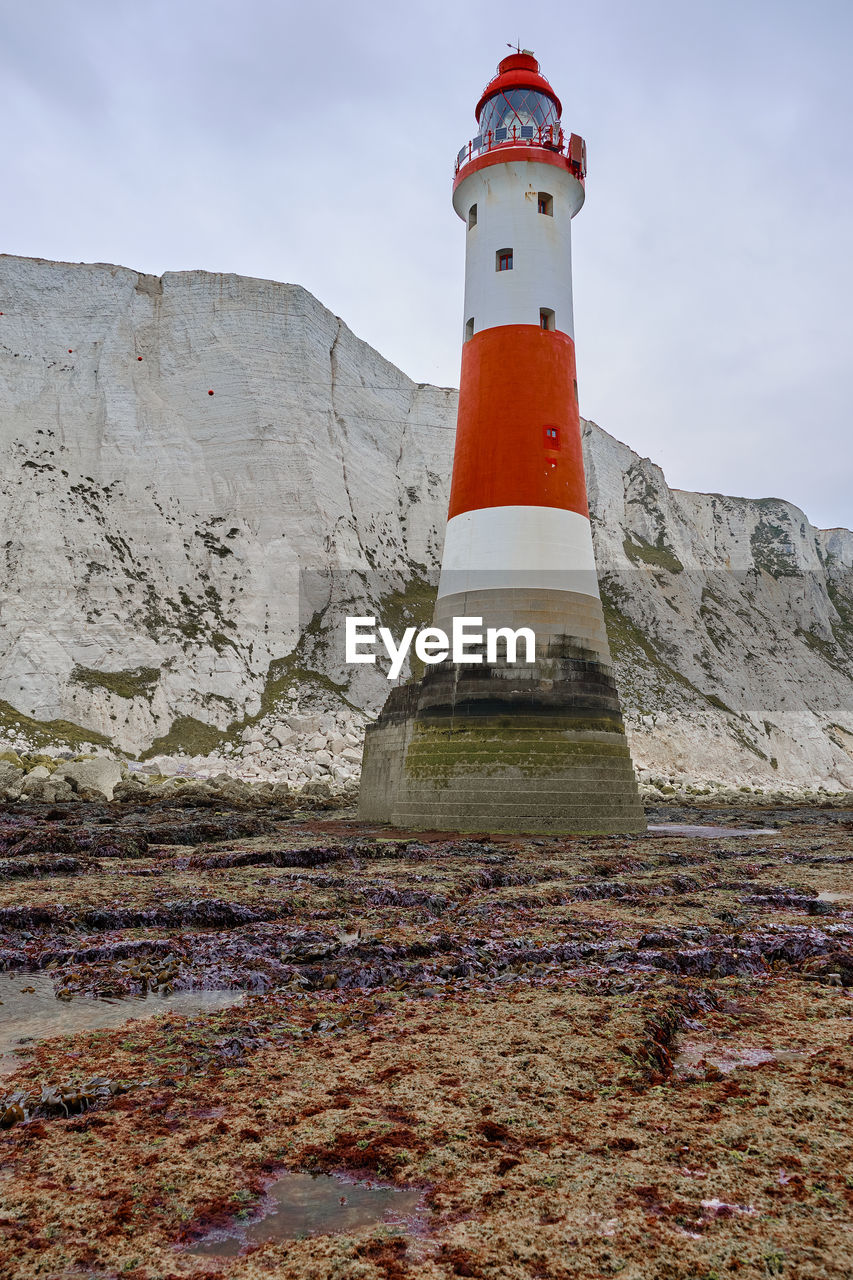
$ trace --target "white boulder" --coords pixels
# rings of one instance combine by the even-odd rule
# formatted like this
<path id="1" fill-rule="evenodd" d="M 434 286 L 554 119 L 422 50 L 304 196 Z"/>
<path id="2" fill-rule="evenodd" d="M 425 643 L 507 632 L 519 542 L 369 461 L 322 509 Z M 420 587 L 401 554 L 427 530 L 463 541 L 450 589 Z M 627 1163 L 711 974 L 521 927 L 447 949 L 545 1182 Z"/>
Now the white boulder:
<path id="1" fill-rule="evenodd" d="M 75 791 L 86 791 L 100 794 L 107 800 L 112 800 L 114 788 L 122 780 L 122 770 L 119 762 L 105 757 L 98 757 L 88 760 L 67 762 L 59 765 L 52 776 L 52 781 L 66 780 Z"/>

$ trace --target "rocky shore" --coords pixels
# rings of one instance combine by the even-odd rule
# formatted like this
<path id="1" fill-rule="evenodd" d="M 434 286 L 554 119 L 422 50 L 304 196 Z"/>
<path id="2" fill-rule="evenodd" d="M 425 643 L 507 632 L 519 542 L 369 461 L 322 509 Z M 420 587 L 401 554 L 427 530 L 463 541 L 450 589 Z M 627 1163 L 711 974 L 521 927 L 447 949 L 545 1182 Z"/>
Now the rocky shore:
<path id="1" fill-rule="evenodd" d="M 282 784 L 186 779 L 151 783 L 118 801 L 86 800 L 83 773 L 66 772 L 76 803 L 11 802 L 0 808 L 0 1011 L 17 1008 L 20 1033 L 0 1084 L 0 1275 L 6 1280 L 122 1275 L 137 1280 L 285 1275 L 295 1280 L 533 1280 L 594 1280 L 617 1274 L 636 1280 L 839 1280 L 849 1274 L 853 1172 L 849 1079 L 853 940 L 853 809 L 717 809 L 668 805 L 649 814 L 660 826 L 645 836 L 534 839 L 391 832 Z M 362 1227 L 297 1219 L 290 1232 L 261 1234 L 274 1190 L 292 1173 L 334 1175 L 334 1206 L 376 1186 L 407 1192 L 407 1213 Z M 27 1001 L 54 1009 L 52 1025 L 30 1028 Z M 726 826 L 688 835 L 665 821 L 720 822 Z M 99 1008 L 112 1012 L 110 1022 L 80 1021 Z M 226 802 L 226 785 L 252 799 Z"/>
<path id="2" fill-rule="evenodd" d="M 143 797 L 208 797 L 252 805 L 294 799 L 334 801 L 344 806 L 357 803 L 365 718 L 356 712 L 295 711 L 244 730 L 240 745 L 227 753 L 203 756 L 156 755 L 140 762 L 94 747 L 76 754 L 50 746 L 38 748 L 19 735 L 0 741 L 0 801 L 32 801 L 50 804 L 95 800 L 131 801 Z M 640 794 L 647 807 L 661 805 L 701 808 L 715 806 L 758 809 L 777 806 L 846 809 L 853 806 L 853 791 L 806 787 L 793 782 L 767 788 L 745 781 L 739 785 L 675 773 L 661 774 L 640 766 L 637 771 Z"/>
<path id="3" fill-rule="evenodd" d="M 0 800 L 29 800 L 53 803 L 88 799 L 127 800 L 147 794 L 163 796 L 176 789 L 247 802 L 263 803 L 270 797 L 302 796 L 319 799 L 335 797 L 353 803 L 357 797 L 366 716 L 356 709 L 330 700 L 325 704 L 316 697 L 300 701 L 295 694 L 286 705 L 244 729 L 235 743 L 225 743 L 220 753 L 200 756 L 152 754 L 140 760 L 85 742 L 77 753 L 49 744 L 37 745 L 22 726 L 0 739 Z"/>

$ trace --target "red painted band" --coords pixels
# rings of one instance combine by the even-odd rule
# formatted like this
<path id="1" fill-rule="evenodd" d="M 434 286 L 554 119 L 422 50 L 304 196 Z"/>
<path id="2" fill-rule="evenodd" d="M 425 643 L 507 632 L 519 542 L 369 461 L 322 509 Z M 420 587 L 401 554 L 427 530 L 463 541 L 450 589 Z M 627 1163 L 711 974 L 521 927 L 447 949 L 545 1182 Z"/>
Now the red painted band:
<path id="1" fill-rule="evenodd" d="M 448 519 L 467 511 L 497 506 L 522 505 L 557 507 L 588 516 L 576 383 L 574 343 L 561 331 L 544 331 L 534 325 L 493 326 L 476 334 L 463 345 L 457 429 Z M 556 446 L 545 430 L 550 427 L 557 430 Z"/>
<path id="2" fill-rule="evenodd" d="M 519 51 L 506 57 L 499 62 L 497 73 L 487 85 L 475 109 L 475 114 L 478 124 L 483 105 L 495 95 L 509 89 L 522 87 L 531 88 L 548 96 L 556 105 L 558 119 L 562 114 L 562 105 L 550 84 L 541 74 L 540 66 L 536 58 L 531 54 Z"/>
<path id="3" fill-rule="evenodd" d="M 584 179 L 577 170 L 577 164 L 572 162 L 568 157 L 558 152 L 534 145 L 511 145 L 499 144 L 490 151 L 465 163 L 460 169 L 454 180 L 453 187 L 454 192 L 461 181 L 472 173 L 494 164 L 521 161 L 550 164 L 566 169 L 584 186 Z"/>

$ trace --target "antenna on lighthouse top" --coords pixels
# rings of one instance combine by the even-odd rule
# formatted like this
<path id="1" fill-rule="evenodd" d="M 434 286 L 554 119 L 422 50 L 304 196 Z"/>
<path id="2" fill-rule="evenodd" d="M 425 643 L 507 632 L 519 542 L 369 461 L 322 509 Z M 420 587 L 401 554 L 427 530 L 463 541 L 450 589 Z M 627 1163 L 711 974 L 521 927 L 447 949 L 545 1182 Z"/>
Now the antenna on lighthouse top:
<path id="1" fill-rule="evenodd" d="M 507 42 L 507 47 L 514 49 L 519 54 L 522 52 L 520 42 L 513 43 L 511 42 Z"/>

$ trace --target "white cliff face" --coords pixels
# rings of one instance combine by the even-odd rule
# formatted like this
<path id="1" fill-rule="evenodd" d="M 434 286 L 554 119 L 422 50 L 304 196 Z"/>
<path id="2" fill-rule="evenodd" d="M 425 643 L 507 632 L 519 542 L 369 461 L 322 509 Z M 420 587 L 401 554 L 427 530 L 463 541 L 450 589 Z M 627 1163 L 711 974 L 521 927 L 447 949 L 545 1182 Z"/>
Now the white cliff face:
<path id="1" fill-rule="evenodd" d="M 853 784 L 853 535 L 847 530 L 818 531 L 794 505 L 777 499 L 749 500 L 668 489 L 661 469 L 587 422 L 584 429 L 585 454 L 597 558 L 620 686 L 635 762 L 653 772 L 776 784 L 781 781 L 850 788 Z"/>
<path id="2" fill-rule="evenodd" d="M 355 751 L 362 716 L 331 720 L 325 748 L 299 732 L 288 745 L 263 734 L 293 706 L 285 696 L 311 686 L 327 705 L 375 711 L 390 687 L 380 670 L 343 667 L 340 633 L 344 613 L 374 613 L 392 627 L 429 618 L 431 578 L 439 566 L 452 456 L 456 392 L 412 383 L 298 286 L 197 271 L 149 277 L 122 268 L 0 257 L 0 511 L 3 587 L 0 603 L 0 728 L 24 714 L 59 741 L 73 740 L 75 724 L 125 750 L 220 749 L 261 758 L 296 747 L 310 753 L 315 777 Z M 853 533 L 813 530 L 800 510 L 780 500 L 752 501 L 669 490 L 660 470 L 589 422 L 583 437 L 596 547 L 632 750 L 640 768 L 665 775 L 853 787 Z M 265 731 L 246 741 L 247 720 Z"/>
<path id="3" fill-rule="evenodd" d="M 74 265 L 0 257 L 0 466 L 5 586 L 0 647 L 0 698 L 39 721 L 68 720 L 96 730 L 124 749 L 136 750 L 167 731 L 177 716 L 223 727 L 259 710 L 271 659 L 289 654 L 322 598 L 300 602 L 300 571 L 346 567 L 370 578 L 376 568 L 403 585 L 396 563 L 426 565 L 438 554 L 455 393 L 413 384 L 299 287 L 201 272 L 167 274 L 161 280 L 107 265 Z M 314 594 L 320 580 L 312 574 L 301 586 Z"/>

